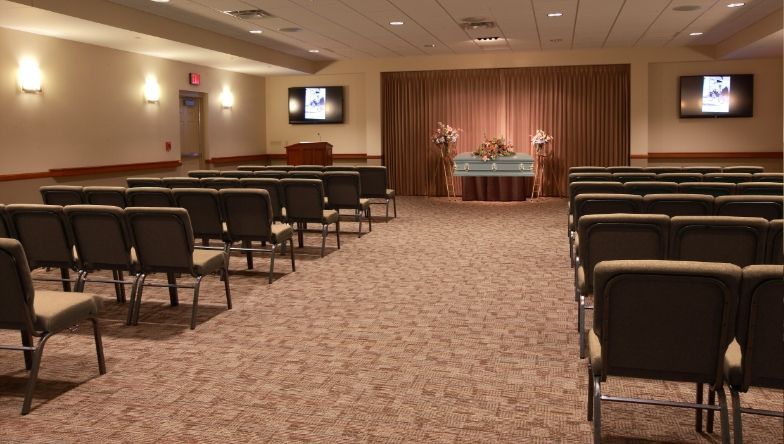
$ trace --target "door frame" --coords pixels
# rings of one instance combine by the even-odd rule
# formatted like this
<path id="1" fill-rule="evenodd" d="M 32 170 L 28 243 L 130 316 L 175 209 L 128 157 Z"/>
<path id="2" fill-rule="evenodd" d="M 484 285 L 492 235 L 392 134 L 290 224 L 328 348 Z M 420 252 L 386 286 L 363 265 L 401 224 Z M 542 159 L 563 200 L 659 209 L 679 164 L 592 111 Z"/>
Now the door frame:
<path id="1" fill-rule="evenodd" d="M 206 125 L 208 118 L 207 114 L 208 102 L 208 94 L 204 92 L 184 90 L 179 90 L 178 114 L 182 104 L 182 100 L 186 98 L 197 98 L 201 100 L 201 106 L 199 114 L 199 134 L 201 149 L 201 159 L 199 167 L 201 169 L 206 169 L 209 149 L 207 145 L 206 132 Z M 182 158 L 182 140 L 180 140 L 180 146 L 181 160 Z"/>

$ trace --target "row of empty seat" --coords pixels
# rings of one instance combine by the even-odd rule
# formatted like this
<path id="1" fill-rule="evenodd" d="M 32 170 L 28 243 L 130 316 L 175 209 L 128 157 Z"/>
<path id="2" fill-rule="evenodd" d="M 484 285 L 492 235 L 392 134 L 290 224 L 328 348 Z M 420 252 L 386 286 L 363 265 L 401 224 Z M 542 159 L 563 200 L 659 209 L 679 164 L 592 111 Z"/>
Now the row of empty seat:
<path id="1" fill-rule="evenodd" d="M 700 174 L 725 172 L 730 173 L 762 173 L 766 170 L 761 166 L 658 166 L 642 167 L 636 166 L 575 166 L 568 169 L 568 173 L 587 172 L 607 172 L 611 173 L 636 172 L 669 173 L 676 173 L 680 172 L 691 173 L 700 173 Z"/>
<path id="2" fill-rule="evenodd" d="M 784 332 L 784 305 L 780 302 L 784 291 L 784 270 L 781 266 L 753 265 L 741 269 L 735 264 L 657 260 L 608 260 L 596 265 L 593 285 L 596 302 L 593 326 L 588 334 L 589 366 L 587 416 L 594 426 L 594 443 L 601 443 L 601 423 L 602 401 L 630 402 L 696 409 L 696 431 L 702 431 L 703 410 L 709 410 L 708 429 L 712 429 L 713 411 L 720 411 L 722 442 L 729 443 L 729 417 L 724 386 L 726 381 L 732 395 L 734 435 L 736 444 L 742 442 L 742 413 L 752 413 L 783 417 L 782 413 L 741 407 L 739 392 L 746 392 L 749 387 L 784 388 L 784 349 L 780 343 Z M 602 394 L 602 382 L 615 376 L 697 383 L 696 403 L 611 396 Z M 703 384 L 710 386 L 708 403 L 703 402 Z M 719 406 L 713 404 L 718 394 Z"/>
<path id="3" fill-rule="evenodd" d="M 601 173 L 591 172 L 579 173 L 570 173 L 568 177 L 570 183 L 582 181 L 615 181 L 624 183 L 629 182 L 673 182 L 677 183 L 694 182 L 716 182 L 733 183 L 756 182 L 769 182 L 780 183 L 784 182 L 784 174 L 780 173 L 708 173 L 704 174 L 700 173 L 663 173 L 641 172 L 619 172 L 613 173 L 605 172 Z"/>

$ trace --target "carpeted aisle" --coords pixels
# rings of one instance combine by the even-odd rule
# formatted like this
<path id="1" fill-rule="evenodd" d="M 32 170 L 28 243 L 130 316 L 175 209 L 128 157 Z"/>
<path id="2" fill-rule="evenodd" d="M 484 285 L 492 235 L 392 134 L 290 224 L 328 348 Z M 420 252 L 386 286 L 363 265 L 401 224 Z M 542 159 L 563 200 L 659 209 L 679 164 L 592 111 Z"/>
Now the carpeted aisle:
<path id="1" fill-rule="evenodd" d="M 89 284 L 85 290 L 104 296 L 102 319 L 108 374 L 99 378 L 89 327 L 85 324 L 77 332 L 57 335 L 47 345 L 31 414 L 19 416 L 26 378 L 21 353 L 0 351 L 0 441 L 5 442 L 413 442 L 590 442 L 592 425 L 585 420 L 586 363 L 577 357 L 576 311 L 566 241 L 566 202 L 562 199 L 543 199 L 535 203 L 490 203 L 402 197 L 398 199 L 398 218 L 385 223 L 377 218 L 372 233 L 359 239 L 345 231 L 342 236 L 343 247 L 339 252 L 330 233 L 327 258 L 317 258 L 319 239 L 308 235 L 304 251 L 298 250 L 297 273 L 291 273 L 287 259 L 276 259 L 276 281 L 266 285 L 267 258 L 256 257 L 256 270 L 246 271 L 244 257 L 233 256 L 231 282 L 235 309 L 227 312 L 222 285 L 215 276 L 204 280 L 196 331 L 188 330 L 191 292 L 180 289 L 180 307 L 169 307 L 166 290 L 146 289 L 138 327 L 124 326 L 126 306 L 114 303 L 112 286 Z M 611 404 L 603 409 L 606 442 L 719 442 L 719 435 L 698 435 L 693 429 L 693 413 L 679 409 Z M 693 385 L 615 380 L 606 385 L 608 393 L 624 396 L 663 395 L 692 401 Z M 782 420 L 747 416 L 743 419 L 746 443 L 782 442 Z M 759 407 L 782 408 L 781 392 L 756 392 L 743 398 Z M 17 343 L 19 333 L 2 331 L 0 343 Z M 356 223 L 344 222 L 343 230 L 356 230 Z"/>

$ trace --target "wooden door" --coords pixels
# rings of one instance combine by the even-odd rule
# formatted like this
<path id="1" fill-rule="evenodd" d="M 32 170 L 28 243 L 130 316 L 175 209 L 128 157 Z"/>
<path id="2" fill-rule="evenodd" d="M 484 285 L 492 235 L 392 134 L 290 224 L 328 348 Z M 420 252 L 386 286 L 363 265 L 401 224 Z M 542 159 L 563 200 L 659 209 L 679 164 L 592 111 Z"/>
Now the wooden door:
<path id="1" fill-rule="evenodd" d="M 203 117 L 203 101 L 201 97 L 192 97 L 180 96 L 180 146 L 182 165 L 182 171 L 185 172 L 192 170 L 204 169 L 203 148 L 203 133 L 202 129 Z"/>

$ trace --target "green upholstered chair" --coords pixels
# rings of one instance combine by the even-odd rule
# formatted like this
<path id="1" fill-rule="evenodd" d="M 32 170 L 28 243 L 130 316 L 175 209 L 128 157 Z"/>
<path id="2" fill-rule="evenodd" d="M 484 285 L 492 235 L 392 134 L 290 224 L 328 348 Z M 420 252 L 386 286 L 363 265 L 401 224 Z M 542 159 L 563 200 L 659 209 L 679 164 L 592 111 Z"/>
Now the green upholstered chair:
<path id="1" fill-rule="evenodd" d="M 239 179 L 253 177 L 253 172 L 251 171 L 229 170 L 225 171 L 220 171 L 220 177 L 224 177 L 235 178 Z"/>
<path id="2" fill-rule="evenodd" d="M 60 205 L 60 206 L 81 204 L 85 202 L 83 191 L 83 187 L 79 186 L 55 185 L 50 186 L 43 186 L 39 188 L 42 198 L 43 203 L 47 205 Z"/>
<path id="3" fill-rule="evenodd" d="M 28 265 L 31 269 L 50 268 L 60 269 L 60 278 L 53 278 L 37 275 L 35 280 L 61 282 L 64 291 L 71 291 L 71 283 L 78 284 L 79 278 L 72 279 L 69 272 L 78 270 L 77 259 L 74 254 L 74 241 L 66 220 L 62 206 L 56 205 L 41 205 L 14 204 L 6 206 L 6 210 L 14 235 L 24 246 Z"/>
<path id="4" fill-rule="evenodd" d="M 88 187 L 84 187 L 85 203 L 93 205 L 108 205 L 123 208 L 127 206 L 125 190 L 127 190 L 123 187 L 103 186 L 90 186 Z"/>
<path id="5" fill-rule="evenodd" d="M 21 412 L 23 416 L 29 412 L 40 366 L 44 347 L 51 336 L 85 320 L 92 322 L 100 375 L 105 374 L 106 370 L 100 331 L 96 316 L 99 310 L 99 300 L 92 295 L 83 293 L 34 290 L 31 279 L 27 259 L 21 244 L 16 239 L 0 239 L 0 324 L 0 328 L 21 331 L 22 345 L 0 345 L 1 349 L 18 350 L 23 351 L 26 367 L 30 372 Z M 36 345 L 33 337 L 41 338 Z"/>
<path id="6" fill-rule="evenodd" d="M 241 165 L 237 167 L 238 172 L 239 171 L 251 171 L 251 172 L 264 170 L 268 168 L 268 166 L 258 165 Z"/>
<path id="7" fill-rule="evenodd" d="M 238 241 L 242 242 L 242 247 L 231 247 L 231 250 L 246 253 L 248 257 L 249 268 L 253 268 L 251 253 L 270 253 L 269 283 L 272 283 L 273 277 L 275 256 L 278 248 L 285 248 L 286 241 L 290 243 L 290 255 L 292 271 L 295 271 L 295 257 L 293 241 L 293 231 L 290 225 L 282 223 L 274 223 L 274 213 L 269 192 L 262 189 L 228 189 L 220 191 L 221 201 L 226 220 L 229 245 Z M 271 248 L 254 248 L 251 242 L 261 242 L 264 247 L 268 242 Z"/>
<path id="8" fill-rule="evenodd" d="M 234 177 L 209 177 L 200 179 L 201 181 L 202 187 L 214 189 L 218 190 L 228 188 L 239 188 L 241 187 L 239 179 Z"/>
<path id="9" fill-rule="evenodd" d="M 706 194 L 716 197 L 724 195 L 730 195 L 735 193 L 736 184 L 727 182 L 683 182 L 678 184 L 678 193 L 689 194 Z"/>
<path id="10" fill-rule="evenodd" d="M 768 232 L 766 244 L 765 263 L 768 264 L 775 264 L 784 265 L 784 220 L 780 219 L 770 221 L 768 229 Z"/>
<path id="11" fill-rule="evenodd" d="M 702 431 L 702 410 L 721 411 L 722 442 L 729 444 L 729 422 L 722 368 L 724 352 L 733 338 L 737 299 L 741 278 L 741 269 L 733 264 L 682 261 L 630 260 L 626 261 L 607 261 L 597 264 L 594 275 L 595 303 L 593 328 L 588 332 L 589 375 L 588 388 L 588 419 L 593 421 L 594 443 L 601 443 L 601 424 L 602 402 L 612 401 L 629 402 L 696 409 L 696 431 Z M 626 377 L 696 383 L 697 398 L 695 403 L 610 396 L 602 394 L 602 384 L 613 377 Z M 704 383 L 719 396 L 719 406 L 702 402 Z"/>
<path id="12" fill-rule="evenodd" d="M 752 182 L 776 182 L 780 183 L 784 182 L 784 173 L 754 173 L 753 175 Z"/>
<path id="13" fill-rule="evenodd" d="M 366 218 L 368 222 L 368 232 L 372 231 L 372 220 L 371 215 L 370 200 L 366 198 L 362 198 L 360 173 L 353 171 L 331 171 L 324 173 L 323 179 L 325 192 L 327 200 L 326 208 L 338 211 L 343 210 L 353 210 L 355 218 L 359 225 L 358 230 L 358 237 L 362 236 L 362 217 Z"/>
<path id="14" fill-rule="evenodd" d="M 701 174 L 718 173 L 722 172 L 722 167 L 718 166 L 683 166 L 683 172 L 690 173 L 697 173 Z"/>
<path id="15" fill-rule="evenodd" d="M 764 173 L 765 168 L 761 166 L 727 166 L 722 168 L 722 172 L 729 173 L 748 173 L 752 174 L 759 173 Z"/>
<path id="16" fill-rule="evenodd" d="M 736 184 L 736 194 L 741 195 L 761 195 L 784 196 L 784 184 L 772 182 L 746 182 Z"/>
<path id="17" fill-rule="evenodd" d="M 604 171 L 591 171 L 581 172 L 581 171 L 569 173 L 568 178 L 568 183 L 570 184 L 574 182 L 602 182 L 615 181 L 612 174 L 605 169 Z"/>
<path id="18" fill-rule="evenodd" d="M 606 167 L 606 170 L 611 173 L 625 173 L 644 172 L 644 167 L 634 166 L 626 166 L 620 165 L 622 166 L 610 166 Z"/>
<path id="19" fill-rule="evenodd" d="M 644 170 L 645 172 L 649 172 L 657 174 L 668 173 L 675 173 L 682 172 L 682 167 L 678 166 L 654 166 L 652 167 L 645 167 Z"/>
<path id="20" fill-rule="evenodd" d="M 730 196 L 722 196 L 715 198 L 715 211 L 716 215 L 727 216 L 750 217 L 760 217 L 768 220 L 779 219 L 783 218 L 784 204 L 784 196 L 756 195 L 734 195 Z"/>
<path id="21" fill-rule="evenodd" d="M 312 165 L 297 165 L 293 167 L 294 172 L 295 171 L 319 171 L 323 172 L 325 166 L 321 165 L 314 165 L 310 164 Z"/>
<path id="22" fill-rule="evenodd" d="M 268 191 L 271 206 L 273 211 L 273 220 L 277 222 L 285 222 L 285 203 L 284 203 L 282 190 L 279 179 L 270 177 L 255 177 L 253 178 L 241 179 L 241 184 L 243 188 L 254 189 L 262 189 Z"/>
<path id="23" fill-rule="evenodd" d="M 763 218 L 723 216 L 676 216 L 671 218 L 670 225 L 670 236 L 669 259 L 675 260 L 731 263 L 743 267 L 754 264 L 764 264 L 767 233 L 769 222 Z"/>
<path id="24" fill-rule="evenodd" d="M 650 194 L 658 194 L 677 193 L 677 183 L 652 180 L 650 181 L 630 181 L 624 182 L 624 193 L 635 194 L 642 196 Z"/>
<path id="25" fill-rule="evenodd" d="M 128 188 L 126 191 L 126 199 L 128 207 L 172 207 L 174 202 L 170 188 L 162 187 L 138 187 Z"/>
<path id="26" fill-rule="evenodd" d="M 200 188 L 202 184 L 199 178 L 193 177 L 165 177 L 162 179 L 165 187 L 173 189 L 178 188 Z"/>
<path id="27" fill-rule="evenodd" d="M 581 216 L 592 214 L 602 214 L 623 213 L 634 214 L 641 213 L 643 200 L 641 196 L 632 194 L 612 193 L 581 193 L 575 197 L 574 220 L 578 221 Z M 572 258 L 579 256 L 579 239 L 575 233 L 573 244 Z"/>
<path id="28" fill-rule="evenodd" d="M 188 176 L 194 178 L 199 178 L 216 177 L 220 176 L 220 171 L 216 170 L 193 170 L 188 172 Z"/>
<path id="29" fill-rule="evenodd" d="M 784 418 L 784 412 L 741 407 L 739 392 L 747 392 L 750 387 L 759 387 L 784 390 L 784 349 L 781 338 L 784 337 L 784 305 L 781 300 L 784 293 L 784 268 L 780 265 L 753 265 L 743 269 L 742 279 L 736 326 L 736 340 L 731 343 L 725 355 L 724 372 L 732 396 L 735 443 L 742 443 L 742 413 L 763 415 Z"/>
<path id="30" fill-rule="evenodd" d="M 656 180 L 666 182 L 684 183 L 689 182 L 702 182 L 703 175 L 699 173 L 690 173 L 681 171 L 679 172 L 671 172 L 657 173 L 657 177 Z"/>
<path id="31" fill-rule="evenodd" d="M 286 204 L 286 218 L 289 223 L 296 224 L 299 246 L 303 247 L 303 234 L 307 223 L 317 223 L 322 225 L 322 231 L 321 256 L 324 256 L 327 235 L 329 225 L 335 224 L 336 232 L 337 248 L 340 249 L 340 223 L 338 211 L 325 209 L 323 184 L 321 180 L 311 179 L 287 179 L 280 180 Z"/>
<path id="32" fill-rule="evenodd" d="M 126 181 L 128 188 L 143 187 L 163 187 L 165 186 L 161 178 L 147 177 L 128 177 Z"/>
<path id="33" fill-rule="evenodd" d="M 604 194 L 613 193 L 624 193 L 623 184 L 619 182 L 607 180 L 591 181 L 585 181 L 579 180 L 572 182 L 570 176 L 570 182 L 568 186 L 568 209 L 567 232 L 569 243 L 570 255 L 574 251 L 573 244 L 576 228 L 573 211 L 574 207 L 574 201 L 577 195 L 584 193 L 600 193 Z M 572 173 L 575 174 L 603 174 L 610 178 L 613 176 L 608 173 Z M 572 266 L 574 265 L 574 257 L 571 256 Z"/>
<path id="34" fill-rule="evenodd" d="M 358 166 L 356 168 L 360 175 L 362 193 L 361 197 L 371 199 L 371 205 L 377 199 L 382 200 L 386 207 L 385 219 L 389 219 L 389 203 L 392 202 L 393 206 L 393 216 L 397 218 L 396 207 L 396 195 L 394 189 L 389 188 L 387 167 L 383 166 Z"/>
<path id="35" fill-rule="evenodd" d="M 319 169 L 320 170 L 310 170 L 302 169 L 298 166 L 293 170 L 288 172 L 287 176 L 288 178 L 307 179 L 313 179 L 322 180 L 323 176 L 323 172 Z"/>
<path id="36" fill-rule="evenodd" d="M 630 182 L 647 182 L 656 180 L 657 176 L 655 173 L 645 172 L 641 171 L 617 172 L 612 172 L 613 180 L 623 183 Z"/>
<path id="37" fill-rule="evenodd" d="M 347 165 L 328 165 L 330 166 L 325 166 L 323 170 L 324 172 L 337 171 L 357 171 L 356 167 L 355 166 Z"/>
<path id="38" fill-rule="evenodd" d="M 644 203 L 644 207 L 643 212 L 653 214 L 664 214 L 671 217 L 676 216 L 708 216 L 714 214 L 713 206 L 715 197 L 704 194 L 649 194 L 643 197 Z"/>
<path id="39" fill-rule="evenodd" d="M 577 230 L 580 241 L 580 255 L 575 266 L 575 294 L 578 304 L 578 320 L 577 325 L 580 339 L 579 348 L 581 358 L 585 357 L 585 310 L 592 308 L 586 303 L 594 295 L 593 279 L 594 267 L 600 262 L 610 260 L 641 259 L 667 259 L 670 218 L 664 215 L 648 214 L 595 214 L 581 217 L 577 225 Z"/>
<path id="40" fill-rule="evenodd" d="M 184 208 L 188 211 L 194 236 L 202 240 L 202 245 L 195 248 L 225 250 L 228 239 L 224 225 L 225 219 L 220 201 L 220 195 L 218 190 L 206 188 L 179 188 L 171 190 L 176 207 Z M 223 244 L 219 247 L 209 247 L 209 240 L 218 240 Z"/>
<path id="41" fill-rule="evenodd" d="M 206 276 L 218 272 L 223 278 L 228 310 L 232 307 L 229 283 L 228 266 L 225 253 L 220 251 L 194 249 L 194 238 L 188 211 L 182 208 L 169 208 L 131 207 L 126 209 L 126 214 L 134 241 L 140 274 L 137 295 L 132 295 L 129 310 L 128 324 L 137 325 L 144 286 L 151 286 L 177 288 L 194 288 L 190 328 L 195 329 L 201 280 Z M 167 273 L 170 278 L 168 284 L 146 282 L 147 276 L 155 273 Z M 194 284 L 184 284 L 172 282 L 171 275 L 176 273 L 187 274 L 195 278 Z M 177 305 L 178 301 L 170 294 L 172 305 Z"/>
<path id="42" fill-rule="evenodd" d="M 575 166 L 568 169 L 568 174 L 575 173 L 600 172 L 607 172 L 607 168 L 600 166 Z"/>
<path id="43" fill-rule="evenodd" d="M 722 172 L 720 173 L 707 173 L 703 175 L 703 182 L 712 182 L 737 183 L 750 182 L 752 179 L 752 173 L 734 173 Z"/>
<path id="44" fill-rule="evenodd" d="M 288 177 L 288 172 L 281 170 L 276 170 L 271 168 L 269 169 L 259 171 L 255 171 L 253 177 L 256 178 L 267 178 L 282 179 Z"/>

